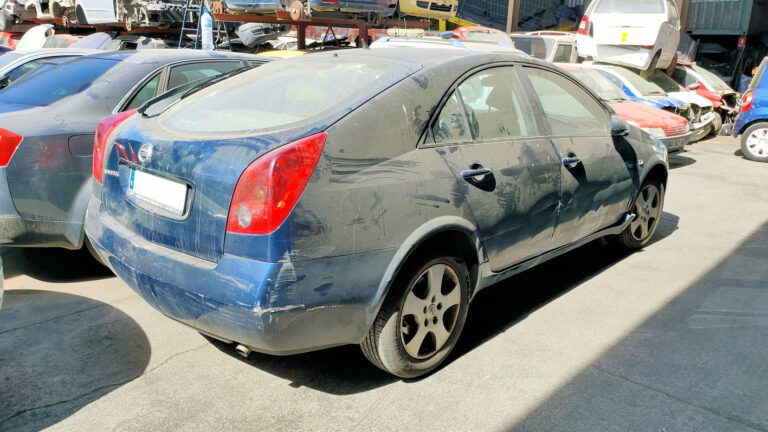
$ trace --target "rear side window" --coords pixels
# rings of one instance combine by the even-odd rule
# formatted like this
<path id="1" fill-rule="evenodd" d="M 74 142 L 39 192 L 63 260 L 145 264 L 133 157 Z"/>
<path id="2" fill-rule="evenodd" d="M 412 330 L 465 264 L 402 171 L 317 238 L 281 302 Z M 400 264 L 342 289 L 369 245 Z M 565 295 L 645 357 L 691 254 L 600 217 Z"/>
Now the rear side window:
<path id="1" fill-rule="evenodd" d="M 90 87 L 96 80 L 113 67 L 119 64 L 117 61 L 97 58 L 79 58 L 21 80 L 0 92 L 3 102 L 35 106 L 47 106 L 66 97 L 81 93 Z"/>
<path id="2" fill-rule="evenodd" d="M 563 135 L 568 136 L 579 135 L 600 136 L 610 134 L 610 125 L 609 116 L 605 109 L 588 93 L 568 79 L 558 74 L 537 68 L 525 68 L 528 76 L 540 101 L 553 135 Z"/>
<path id="3" fill-rule="evenodd" d="M 553 60 L 554 63 L 568 63 L 571 61 L 571 57 L 573 46 L 569 45 L 562 44 L 557 46 L 555 54 Z"/>
<path id="4" fill-rule="evenodd" d="M 436 143 L 453 143 L 470 141 L 471 137 L 467 120 L 465 113 L 461 105 L 457 92 L 454 92 L 443 107 L 433 128 L 433 134 Z"/>
<path id="5" fill-rule="evenodd" d="M 543 38 L 537 37 L 519 37 L 511 36 L 515 48 L 522 51 L 531 56 L 539 59 L 546 60 L 547 52 L 547 47 Z"/>
<path id="6" fill-rule="evenodd" d="M 354 107 L 409 75 L 410 69 L 390 61 L 373 61 L 369 58 L 359 59 L 352 57 L 309 56 L 272 62 L 223 81 L 200 91 L 172 106 L 160 116 L 161 122 L 172 129 L 188 132 L 244 132 L 271 129 L 299 124 L 313 118 L 337 114 Z"/>
<path id="7" fill-rule="evenodd" d="M 656 13 L 661 14 L 665 13 L 664 0 L 634 0 L 630 1 L 624 0 L 598 0 L 598 3 L 593 12 L 596 13 L 620 13 L 629 14 Z"/>
<path id="8" fill-rule="evenodd" d="M 748 88 L 748 91 L 753 90 L 759 86 L 764 74 L 768 60 L 768 58 L 764 58 L 755 74 L 752 79 Z"/>
<path id="9" fill-rule="evenodd" d="M 193 81 L 213 77 L 242 67 L 241 61 L 220 61 L 218 62 L 210 62 L 190 63 L 172 67 L 170 69 L 167 91 Z"/>
<path id="10" fill-rule="evenodd" d="M 123 110 L 127 110 L 137 108 L 147 101 L 155 97 L 159 84 L 161 74 L 157 73 L 154 77 L 145 83 L 141 88 L 133 97 Z"/>

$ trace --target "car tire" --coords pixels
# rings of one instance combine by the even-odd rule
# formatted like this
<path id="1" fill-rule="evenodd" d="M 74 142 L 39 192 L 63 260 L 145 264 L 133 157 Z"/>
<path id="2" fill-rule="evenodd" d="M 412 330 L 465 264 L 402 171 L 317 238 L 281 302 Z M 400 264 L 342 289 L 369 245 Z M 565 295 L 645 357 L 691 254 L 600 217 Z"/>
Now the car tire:
<path id="1" fill-rule="evenodd" d="M 741 139 L 741 151 L 746 158 L 754 161 L 763 162 L 768 162 L 768 122 L 761 122 L 752 125 L 743 132 Z"/>
<path id="2" fill-rule="evenodd" d="M 395 280 L 373 324 L 361 345 L 365 357 L 376 366 L 385 371 L 402 378 L 415 378 L 431 372 L 445 360 L 456 344 L 465 323 L 468 309 L 470 280 L 465 263 L 458 257 L 431 257 L 413 260 L 411 265 L 406 265 Z"/>
<path id="3" fill-rule="evenodd" d="M 651 60 L 647 69 L 640 72 L 640 76 L 644 79 L 648 80 L 655 70 L 658 64 L 658 62 L 661 56 L 661 51 L 657 51 L 653 56 Z"/>
<path id="4" fill-rule="evenodd" d="M 723 123 L 723 122 L 722 118 L 720 114 L 716 112 L 713 120 L 712 125 L 711 135 L 716 136 L 718 135 L 722 127 Z"/>
<path id="5" fill-rule="evenodd" d="M 670 62 L 665 71 L 667 75 L 671 77 L 675 71 L 678 59 L 678 55 L 676 52 Z"/>
<path id="6" fill-rule="evenodd" d="M 612 239 L 621 247 L 628 250 L 636 250 L 645 246 L 653 236 L 659 224 L 663 210 L 664 197 L 665 189 L 663 184 L 657 180 L 650 180 L 643 183 L 632 206 L 632 213 L 635 214 L 635 218 L 626 228 L 622 233 Z"/>
<path id="7" fill-rule="evenodd" d="M 0 10 L 0 32 L 4 32 L 9 30 L 13 25 L 13 17 L 8 14 L 5 10 Z"/>

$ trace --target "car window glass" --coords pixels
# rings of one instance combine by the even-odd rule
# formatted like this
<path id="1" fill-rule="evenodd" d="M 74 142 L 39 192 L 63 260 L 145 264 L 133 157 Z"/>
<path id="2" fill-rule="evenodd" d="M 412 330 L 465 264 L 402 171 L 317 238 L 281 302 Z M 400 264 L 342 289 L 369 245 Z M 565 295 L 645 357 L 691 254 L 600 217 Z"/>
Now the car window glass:
<path id="1" fill-rule="evenodd" d="M 686 87 L 690 85 L 698 82 L 697 78 L 690 73 L 682 66 L 678 66 L 673 73 L 672 78 L 677 82 L 682 85 Z"/>
<path id="2" fill-rule="evenodd" d="M 157 89 L 159 84 L 160 78 L 160 72 L 151 79 L 143 85 L 139 91 L 135 94 L 131 100 L 122 110 L 127 110 L 139 107 L 141 105 L 145 102 L 155 97 Z"/>
<path id="3" fill-rule="evenodd" d="M 26 63 L 17 67 L 5 74 L 9 79 L 10 83 L 33 71 L 40 72 L 58 64 L 62 63 L 77 57 L 75 56 L 62 56 L 60 57 L 53 57 L 34 60 Z"/>
<path id="4" fill-rule="evenodd" d="M 713 86 L 716 90 L 723 91 L 727 91 L 731 89 L 719 76 L 709 70 L 695 64 L 691 66 L 695 72 L 702 76 L 705 81 L 709 84 Z"/>
<path id="5" fill-rule="evenodd" d="M 433 134 L 436 143 L 448 143 L 470 141 L 471 137 L 466 117 L 458 98 L 457 93 L 453 92 L 451 96 L 443 107 L 433 128 Z"/>
<path id="6" fill-rule="evenodd" d="M 665 73 L 657 69 L 650 76 L 650 81 L 657 85 L 661 88 L 666 92 L 678 92 L 683 91 L 679 84 Z"/>
<path id="7" fill-rule="evenodd" d="M 89 88 L 100 77 L 110 69 L 116 66 L 120 62 L 109 59 L 82 57 L 22 79 L 15 84 L 2 90 L 2 102 L 35 106 L 45 106 L 58 101 L 66 97 L 81 93 Z"/>
<path id="8" fill-rule="evenodd" d="M 562 62 L 566 63 L 570 62 L 572 50 L 572 45 L 567 45 L 562 44 L 558 45 L 554 57 L 553 62 L 557 63 L 558 62 Z"/>
<path id="9" fill-rule="evenodd" d="M 607 66 L 606 68 L 613 73 L 630 83 L 642 96 L 661 95 L 665 95 L 665 92 L 657 85 L 646 80 L 628 69 L 617 66 Z"/>
<path id="10" fill-rule="evenodd" d="M 747 91 L 753 90 L 759 86 L 762 80 L 768 59 L 768 58 L 764 58 L 754 75 L 751 81 Z"/>
<path id="11" fill-rule="evenodd" d="M 613 82 L 595 70 L 589 69 L 578 69 L 570 71 L 577 79 L 598 95 L 603 101 L 610 102 L 625 101 L 629 99 L 621 89 Z"/>
<path id="12" fill-rule="evenodd" d="M 458 92 L 466 110 L 469 122 L 471 135 L 474 140 L 491 140 L 540 135 L 532 112 L 526 102 L 522 87 L 513 68 L 509 67 L 500 67 L 482 71 L 465 80 L 458 88 Z"/>
<path id="13" fill-rule="evenodd" d="M 547 48 L 546 43 L 543 38 L 524 35 L 519 36 L 510 36 L 515 48 L 524 52 L 531 56 L 542 60 L 546 60 Z"/>
<path id="14" fill-rule="evenodd" d="M 167 84 L 167 91 L 190 82 L 222 74 L 242 67 L 242 63 L 238 61 L 220 62 L 211 62 L 191 63 L 173 67 L 170 70 L 168 85 Z"/>
<path id="15" fill-rule="evenodd" d="M 626 14 L 641 13 L 664 13 L 664 0 L 634 0 L 630 1 L 624 0 L 599 0 L 598 3 L 593 12 L 596 13 L 622 13 Z"/>
<path id="16" fill-rule="evenodd" d="M 558 74 L 540 69 L 526 67 L 526 71 L 540 101 L 553 135 L 605 135 L 610 133 L 610 125 L 609 116 L 605 109 L 592 96 L 570 80 Z"/>

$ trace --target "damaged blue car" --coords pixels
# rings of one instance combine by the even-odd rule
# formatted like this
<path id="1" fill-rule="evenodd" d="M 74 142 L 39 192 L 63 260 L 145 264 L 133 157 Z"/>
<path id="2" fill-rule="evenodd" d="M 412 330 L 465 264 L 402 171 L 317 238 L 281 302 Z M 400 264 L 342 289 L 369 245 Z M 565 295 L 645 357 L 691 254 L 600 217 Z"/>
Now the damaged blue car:
<path id="1" fill-rule="evenodd" d="M 94 186 L 86 217 L 86 232 L 101 259 L 147 302 L 166 315 L 215 338 L 234 344 L 243 355 L 255 350 L 281 356 L 345 344 L 359 344 L 365 356 L 377 367 L 401 377 L 416 377 L 432 371 L 446 359 L 461 334 L 471 299 L 479 290 L 590 241 L 609 235 L 620 246 L 635 250 L 647 244 L 660 222 L 667 179 L 667 155 L 664 145 L 615 116 L 611 109 L 570 75 L 549 64 L 510 52 L 404 48 L 377 51 L 361 50 L 322 53 L 274 62 L 216 83 L 164 108 L 115 115 L 99 125 L 93 166 Z"/>

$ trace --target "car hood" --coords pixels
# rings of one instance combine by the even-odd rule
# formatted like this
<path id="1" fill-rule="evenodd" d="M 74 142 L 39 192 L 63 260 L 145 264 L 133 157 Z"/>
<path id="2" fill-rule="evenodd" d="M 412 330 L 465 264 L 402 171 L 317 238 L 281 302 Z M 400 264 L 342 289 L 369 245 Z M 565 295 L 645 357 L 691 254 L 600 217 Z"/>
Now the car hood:
<path id="1" fill-rule="evenodd" d="M 634 124 L 638 127 L 649 128 L 667 128 L 681 126 L 687 124 L 687 120 L 685 118 L 661 109 L 651 107 L 641 103 L 633 102 L 623 102 L 619 103 L 610 103 L 611 108 L 623 119 Z"/>

